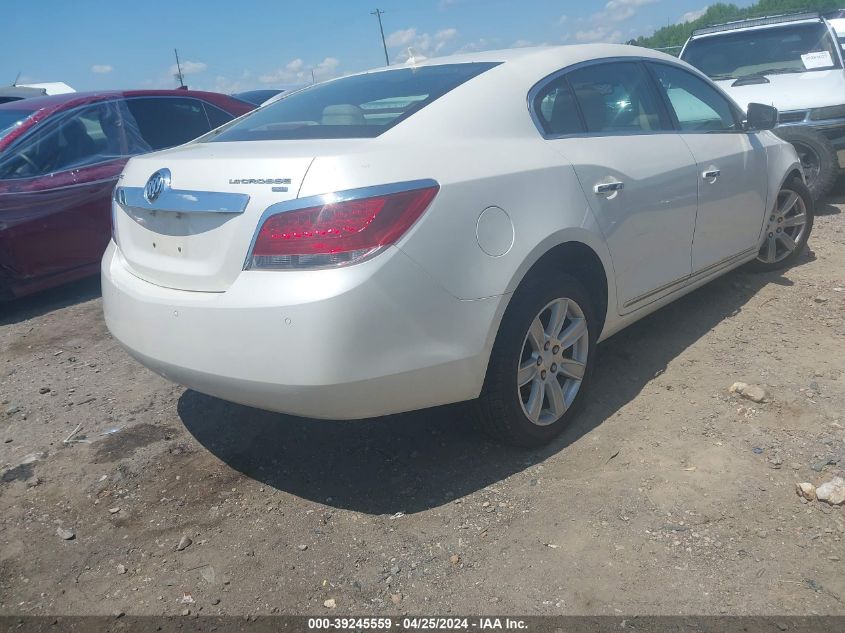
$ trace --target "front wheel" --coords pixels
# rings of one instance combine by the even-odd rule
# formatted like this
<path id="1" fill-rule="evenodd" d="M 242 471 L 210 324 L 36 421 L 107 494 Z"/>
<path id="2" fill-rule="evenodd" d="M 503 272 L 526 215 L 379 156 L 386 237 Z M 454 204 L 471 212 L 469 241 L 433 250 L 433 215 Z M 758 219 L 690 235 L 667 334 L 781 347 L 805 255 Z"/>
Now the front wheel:
<path id="1" fill-rule="evenodd" d="M 525 447 L 537 447 L 546 444 L 563 431 L 575 415 L 591 377 L 594 361 L 597 335 L 597 323 L 588 293 L 577 279 L 558 271 L 537 272 L 517 290 L 504 316 L 492 353 L 482 394 L 473 406 L 476 425 L 499 440 Z"/>
<path id="2" fill-rule="evenodd" d="M 785 183 L 777 195 L 777 200 L 767 219 L 765 229 L 765 238 L 757 257 L 751 265 L 752 269 L 763 272 L 781 269 L 794 264 L 805 248 L 812 230 L 814 218 L 814 204 L 812 196 L 808 188 L 799 178 L 795 177 Z"/>
<path id="3" fill-rule="evenodd" d="M 833 187 L 839 172 L 839 165 L 837 153 L 830 140 L 817 130 L 801 126 L 788 126 L 774 130 L 776 134 L 786 141 L 792 144 L 802 164 L 806 179 L 806 184 L 813 200 L 819 200 L 828 194 Z"/>

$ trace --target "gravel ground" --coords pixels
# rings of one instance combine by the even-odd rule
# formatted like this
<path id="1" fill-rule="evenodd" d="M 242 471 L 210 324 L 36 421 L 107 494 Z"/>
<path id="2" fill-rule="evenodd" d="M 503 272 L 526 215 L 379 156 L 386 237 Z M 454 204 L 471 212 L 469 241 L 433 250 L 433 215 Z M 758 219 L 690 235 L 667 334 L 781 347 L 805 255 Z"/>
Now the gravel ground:
<path id="1" fill-rule="evenodd" d="M 109 335 L 102 320 L 98 281 L 91 280 L 0 307 L 0 614 L 182 614 L 353 613 L 363 615 L 503 613 L 538 614 L 845 614 L 845 507 L 801 499 L 794 490 L 797 482 L 823 483 L 845 469 L 845 185 L 833 197 L 819 208 L 810 251 L 797 266 L 779 275 L 735 271 L 632 326 L 601 346 L 593 394 L 577 424 L 549 448 L 530 453 L 482 441 L 468 427 L 460 405 L 355 423 L 304 420 L 233 405 L 168 383 L 130 359 Z M 768 401 L 756 404 L 728 391 L 736 380 L 765 387 Z M 62 443 L 81 424 L 71 444 Z"/>

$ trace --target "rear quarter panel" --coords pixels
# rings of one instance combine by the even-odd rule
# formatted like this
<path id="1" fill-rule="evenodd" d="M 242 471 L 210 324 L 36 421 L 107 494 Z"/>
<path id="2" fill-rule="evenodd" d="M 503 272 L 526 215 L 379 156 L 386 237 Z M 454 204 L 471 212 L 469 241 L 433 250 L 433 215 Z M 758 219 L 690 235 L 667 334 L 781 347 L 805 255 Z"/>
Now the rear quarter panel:
<path id="1" fill-rule="evenodd" d="M 387 145 L 358 156 L 317 157 L 307 175 L 299 196 L 306 196 L 352 188 L 427 178 L 435 179 L 441 186 L 440 192 L 424 215 L 399 242 L 398 246 L 456 298 L 470 300 L 512 293 L 532 265 L 552 247 L 568 241 L 580 241 L 591 247 L 602 261 L 608 280 L 608 311 L 615 312 L 615 291 L 610 254 L 571 166 L 538 138 L 476 139 L 445 144 L 423 142 L 415 145 L 413 153 Z M 493 205 L 507 212 L 513 226 L 512 247 L 502 256 L 490 256 L 480 247 L 477 238 L 477 227 L 481 212 Z"/>

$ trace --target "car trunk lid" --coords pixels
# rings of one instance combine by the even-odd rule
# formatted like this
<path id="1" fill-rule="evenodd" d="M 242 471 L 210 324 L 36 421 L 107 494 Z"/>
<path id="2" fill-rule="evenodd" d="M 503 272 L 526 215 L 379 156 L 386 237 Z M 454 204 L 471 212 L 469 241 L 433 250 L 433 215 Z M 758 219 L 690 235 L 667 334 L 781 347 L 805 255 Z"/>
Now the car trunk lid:
<path id="1" fill-rule="evenodd" d="M 177 289 L 212 292 L 224 292 L 240 273 L 263 211 L 274 204 L 295 198 L 314 156 L 314 148 L 310 143 L 289 142 L 197 143 L 132 159 L 126 168 L 118 189 L 114 209 L 115 236 L 127 268 L 136 276 L 157 285 Z M 164 176 L 151 191 L 144 189 L 155 173 Z"/>

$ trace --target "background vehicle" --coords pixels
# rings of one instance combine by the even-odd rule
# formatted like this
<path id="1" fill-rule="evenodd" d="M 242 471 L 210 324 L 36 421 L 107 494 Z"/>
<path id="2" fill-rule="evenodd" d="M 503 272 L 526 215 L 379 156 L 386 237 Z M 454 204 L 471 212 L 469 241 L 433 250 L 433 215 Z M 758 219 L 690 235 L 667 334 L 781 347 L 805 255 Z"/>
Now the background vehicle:
<path id="1" fill-rule="evenodd" d="M 841 48 L 845 51 L 845 9 L 835 11 L 828 13 L 824 16 L 835 31 Z"/>
<path id="2" fill-rule="evenodd" d="M 777 134 L 794 145 L 801 159 L 807 184 L 816 200 L 830 191 L 845 162 L 845 72 L 841 47 L 832 26 L 817 14 L 797 14 L 745 20 L 695 30 L 681 52 L 680 58 L 701 70 L 717 83 L 743 107 L 752 102 L 771 104 L 778 108 L 780 116 Z"/>
<path id="3" fill-rule="evenodd" d="M 186 145 L 129 161 L 115 196 L 115 236 L 102 261 L 105 321 L 116 339 L 141 362 L 177 383 L 235 402 L 309 417 L 354 419 L 474 399 L 477 421 L 495 436 L 524 446 L 547 443 L 573 419 L 591 378 L 597 342 L 683 294 L 746 262 L 769 271 L 795 262 L 810 235 L 813 208 L 794 149 L 768 131 L 778 119 L 774 107 L 752 104 L 747 116 L 705 76 L 668 55 L 629 46 L 585 45 L 492 52 L 433 59 L 411 67 L 391 67 L 307 87 Z"/>
<path id="4" fill-rule="evenodd" d="M 0 87 L 0 104 L 32 97 L 71 93 L 75 92 L 73 88 L 62 82 L 48 82 L 50 83 L 30 84 L 16 84 L 6 87 Z"/>
<path id="5" fill-rule="evenodd" d="M 0 105 L 0 296 L 18 296 L 70 280 L 95 273 L 110 234 L 110 195 L 127 158 L 133 155 L 182 144 L 252 109 L 248 104 L 224 95 L 180 90 L 77 93 L 27 99 Z"/>
<path id="6" fill-rule="evenodd" d="M 232 94 L 233 97 L 254 105 L 259 106 L 263 104 L 270 99 L 285 92 L 285 90 L 277 89 L 259 89 Z"/>

